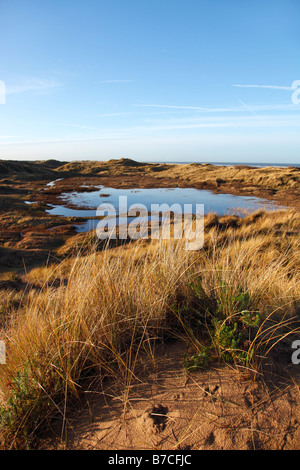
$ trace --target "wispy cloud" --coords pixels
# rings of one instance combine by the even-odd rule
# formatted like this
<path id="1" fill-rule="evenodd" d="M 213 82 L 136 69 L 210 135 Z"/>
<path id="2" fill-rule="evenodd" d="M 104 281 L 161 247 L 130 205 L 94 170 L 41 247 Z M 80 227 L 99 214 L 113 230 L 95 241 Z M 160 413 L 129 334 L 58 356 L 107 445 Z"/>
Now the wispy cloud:
<path id="1" fill-rule="evenodd" d="M 188 110 L 204 111 L 208 112 L 227 111 L 232 109 L 224 108 L 208 108 L 197 106 L 191 106 L 171 105 L 151 104 L 133 104 L 134 107 L 140 107 L 161 108 L 175 109 Z"/>
<path id="2" fill-rule="evenodd" d="M 264 121 L 264 119 L 263 119 L 259 116 L 258 115 L 253 109 L 253 108 L 249 106 L 249 105 L 245 103 L 241 100 L 239 100 L 240 103 L 252 113 L 255 117 L 261 121 Z"/>
<path id="3" fill-rule="evenodd" d="M 214 108 L 195 106 L 168 105 L 154 104 L 133 104 L 132 106 L 136 107 L 153 108 L 163 108 L 177 110 L 188 110 L 192 111 L 212 113 L 236 112 L 240 112 L 244 109 L 244 104 L 240 101 L 243 106 L 238 106 L 219 108 Z M 258 111 L 290 111 L 295 110 L 299 111 L 299 106 L 290 103 L 286 104 L 277 104 L 255 105 L 251 105 L 251 109 Z"/>
<path id="4" fill-rule="evenodd" d="M 53 125 L 60 127 L 65 127 L 82 129 L 87 130 L 99 130 L 99 126 L 97 127 L 84 124 L 72 123 L 67 122 L 61 123 L 62 122 L 57 122 Z M 94 115 L 94 117 L 110 117 L 126 115 L 131 114 L 130 112 L 121 112 L 117 113 L 110 113 Z"/>
<path id="5" fill-rule="evenodd" d="M 297 129 L 298 131 L 300 124 L 300 117 L 289 116 L 285 118 L 278 116 L 263 116 L 263 119 L 256 119 L 255 116 L 238 116 L 225 118 L 217 117 L 203 117 L 196 119 L 180 119 L 136 126 L 112 128 L 102 128 L 94 129 L 87 126 L 77 126 L 92 131 L 84 134 L 70 134 L 60 137 L 54 137 L 53 139 L 43 138 L 36 139 L 32 138 L 21 140 L 23 141 L 6 138 L 0 147 L 18 144 L 59 143 L 70 142 L 103 141 L 107 141 L 117 139 L 132 139 L 151 136 L 151 138 L 169 137 L 189 135 L 190 137 L 195 136 L 210 136 L 210 140 L 216 132 L 222 133 L 224 136 L 229 128 L 235 131 L 238 129 L 246 129 L 248 134 L 249 130 L 255 133 L 256 129 L 263 128 L 275 134 L 273 129 L 280 129 L 279 135 L 284 129 L 290 131 Z M 209 129 L 213 132 L 206 133 Z"/>
<path id="6" fill-rule="evenodd" d="M 132 80 L 124 79 L 110 79 L 108 80 L 102 80 L 99 82 L 103 84 L 106 83 L 128 83 L 132 82 Z"/>
<path id="7" fill-rule="evenodd" d="M 44 91 L 60 86 L 61 84 L 53 80 L 36 78 L 26 78 L 20 82 L 13 85 L 6 85 L 6 94 L 14 94 L 27 92 L 32 91 Z"/>
<path id="8" fill-rule="evenodd" d="M 268 89 L 285 90 L 293 90 L 293 87 L 291 86 L 272 85 L 267 85 L 249 84 L 235 84 L 231 85 L 234 87 L 247 88 L 259 88 Z"/>

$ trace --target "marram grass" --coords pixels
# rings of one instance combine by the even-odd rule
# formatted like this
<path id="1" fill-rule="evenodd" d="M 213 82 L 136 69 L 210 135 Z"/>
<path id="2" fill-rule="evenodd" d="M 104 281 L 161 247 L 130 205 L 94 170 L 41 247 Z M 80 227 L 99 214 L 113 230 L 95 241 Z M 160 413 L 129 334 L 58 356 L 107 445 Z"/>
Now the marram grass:
<path id="1" fill-rule="evenodd" d="M 17 303 L 10 303 L 11 293 L 3 294 L 1 300 L 3 304 L 1 338 L 6 343 L 7 363 L 0 366 L 0 383 L 1 399 L 0 428 L 3 448 L 21 448 L 31 446 L 40 429 L 56 414 L 65 415 L 68 404 L 79 396 L 83 379 L 92 375 L 103 381 L 108 376 L 126 385 L 134 373 L 136 357 L 142 351 L 150 351 L 152 342 L 172 334 L 188 342 L 192 352 L 183 365 L 189 371 L 209 366 L 211 360 L 240 362 L 250 370 L 257 370 L 261 364 L 256 351 L 269 351 L 280 338 L 280 327 L 285 326 L 293 330 L 289 325 L 299 318 L 299 214 L 294 211 L 281 211 L 272 213 L 261 212 L 244 218 L 210 216 L 206 218 L 205 243 L 203 249 L 195 252 L 186 251 L 184 241 L 169 240 L 137 241 L 126 246 L 100 251 L 92 250 L 67 259 L 58 265 L 39 268 L 28 273 L 26 281 L 40 283 L 40 289 L 29 289 Z"/>

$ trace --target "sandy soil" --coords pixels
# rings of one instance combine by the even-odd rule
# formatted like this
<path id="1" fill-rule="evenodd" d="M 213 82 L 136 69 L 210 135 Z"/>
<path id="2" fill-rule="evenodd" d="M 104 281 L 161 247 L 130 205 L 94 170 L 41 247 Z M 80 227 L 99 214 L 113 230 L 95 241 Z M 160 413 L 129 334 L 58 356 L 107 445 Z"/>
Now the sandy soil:
<path id="1" fill-rule="evenodd" d="M 57 421 L 40 441 L 39 449 L 116 450 L 255 450 L 261 449 L 276 450 L 300 449 L 300 409 L 298 405 L 300 396 L 300 366 L 291 365 L 287 344 L 282 343 L 275 356 L 265 366 L 263 374 L 254 377 L 244 370 L 218 365 L 208 370 L 194 372 L 188 376 L 182 366 L 185 347 L 183 343 L 173 343 L 158 347 L 155 364 L 147 358 L 143 358 L 139 364 L 136 373 L 125 390 L 113 384 L 102 392 L 101 387 L 95 382 L 86 387 L 80 407 L 67 413 L 65 423 L 59 416 Z"/>

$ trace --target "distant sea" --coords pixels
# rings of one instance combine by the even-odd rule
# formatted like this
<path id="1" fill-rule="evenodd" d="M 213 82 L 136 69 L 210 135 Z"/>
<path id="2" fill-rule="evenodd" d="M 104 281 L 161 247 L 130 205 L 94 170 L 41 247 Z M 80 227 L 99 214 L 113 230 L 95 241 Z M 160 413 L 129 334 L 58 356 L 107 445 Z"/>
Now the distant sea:
<path id="1" fill-rule="evenodd" d="M 228 166 L 245 165 L 253 167 L 261 168 L 273 166 L 276 167 L 280 167 L 284 168 L 291 167 L 295 167 L 300 168 L 300 163 L 259 163 L 237 162 L 220 162 L 198 161 L 188 161 L 180 162 L 174 161 L 176 162 L 149 162 L 152 163 L 160 163 L 181 164 L 186 164 L 197 163 L 201 164 L 206 163 L 216 166 Z"/>

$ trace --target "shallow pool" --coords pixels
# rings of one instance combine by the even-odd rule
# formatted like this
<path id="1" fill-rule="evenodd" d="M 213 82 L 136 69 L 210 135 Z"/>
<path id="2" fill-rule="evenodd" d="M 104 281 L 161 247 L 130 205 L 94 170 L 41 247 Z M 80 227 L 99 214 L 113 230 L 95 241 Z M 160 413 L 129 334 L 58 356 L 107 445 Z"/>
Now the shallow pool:
<path id="1" fill-rule="evenodd" d="M 100 186 L 98 190 L 91 192 L 81 192 L 63 193 L 59 198 L 62 204 L 54 206 L 46 212 L 55 215 L 69 217 L 85 217 L 89 218 L 86 222 L 77 226 L 77 231 L 82 232 L 90 230 L 96 227 L 97 220 L 90 219 L 96 216 L 96 211 L 100 204 L 111 204 L 115 208 L 117 215 L 119 208 L 119 196 L 127 196 L 127 208 L 139 204 L 143 204 L 150 212 L 152 204 L 167 204 L 170 206 L 175 203 L 179 204 L 183 210 L 183 204 L 191 204 L 191 212 L 195 213 L 196 208 L 196 204 L 204 204 L 204 213 L 212 212 L 218 215 L 226 215 L 235 214 L 243 217 L 244 216 L 259 209 L 270 210 L 277 210 L 284 207 L 264 199 L 254 197 L 238 196 L 227 194 L 216 194 L 210 191 L 191 188 L 118 189 L 117 189 Z M 68 208 L 69 204 L 76 208 Z"/>

